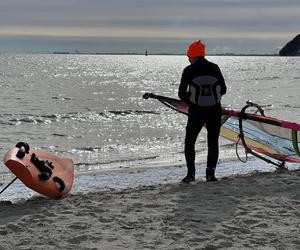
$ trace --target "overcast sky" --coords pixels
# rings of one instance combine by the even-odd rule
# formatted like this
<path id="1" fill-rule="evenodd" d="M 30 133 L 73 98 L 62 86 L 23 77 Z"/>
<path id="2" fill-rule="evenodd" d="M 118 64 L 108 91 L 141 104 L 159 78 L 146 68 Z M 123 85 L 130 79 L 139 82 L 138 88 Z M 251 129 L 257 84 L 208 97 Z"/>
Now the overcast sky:
<path id="1" fill-rule="evenodd" d="M 210 51 L 217 52 L 273 53 L 295 36 L 300 33 L 300 0 L 163 0 L 0 0 L 0 51 L 11 50 L 19 51 L 29 49 L 33 51 L 58 49 L 72 49 L 76 48 L 83 51 L 104 52 L 140 52 L 135 50 L 143 50 L 146 46 L 157 52 L 164 52 L 164 48 L 168 48 L 175 53 L 180 52 L 187 43 L 199 38 L 205 40 Z"/>

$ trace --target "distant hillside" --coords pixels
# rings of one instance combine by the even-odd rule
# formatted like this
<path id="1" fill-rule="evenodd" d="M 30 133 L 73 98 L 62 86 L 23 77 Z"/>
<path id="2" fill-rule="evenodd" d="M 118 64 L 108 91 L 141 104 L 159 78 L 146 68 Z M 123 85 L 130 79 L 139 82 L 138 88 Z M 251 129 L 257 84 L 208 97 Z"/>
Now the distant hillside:
<path id="1" fill-rule="evenodd" d="M 293 40 L 289 42 L 279 51 L 279 55 L 282 56 L 300 56 L 300 34 L 293 39 Z"/>

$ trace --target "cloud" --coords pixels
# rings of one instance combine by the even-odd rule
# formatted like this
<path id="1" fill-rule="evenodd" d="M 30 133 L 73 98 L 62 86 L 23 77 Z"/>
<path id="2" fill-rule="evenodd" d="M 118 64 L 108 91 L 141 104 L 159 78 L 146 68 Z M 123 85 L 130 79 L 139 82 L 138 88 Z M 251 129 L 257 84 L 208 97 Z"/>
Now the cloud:
<path id="1" fill-rule="evenodd" d="M 285 39 L 293 34 L 293 33 L 286 31 L 256 31 L 227 29 L 225 30 L 221 28 L 191 28 L 178 29 L 175 27 L 151 29 L 147 30 L 143 28 L 127 28 L 125 29 L 117 27 L 94 27 L 86 28 L 62 26 L 63 27 L 52 26 L 54 27 L 32 26 L 0 26 L 0 35 L 20 36 L 42 36 L 65 37 L 88 37 L 133 38 L 174 38 L 191 39 L 195 38 L 210 39 L 254 39 L 258 40 L 273 39 Z"/>
<path id="2" fill-rule="evenodd" d="M 300 0 L 294 0 L 108 0 L 53 0 L 49 1 L 33 0 L 0 0 L 0 35 L 4 36 L 81 37 L 99 37 L 134 38 L 191 39 L 196 38 L 225 40 L 233 39 L 260 41 L 270 39 L 280 41 L 285 41 L 299 32 L 300 14 Z"/>
<path id="3" fill-rule="evenodd" d="M 49 1 L 31 0 L 14 0 L 6 1 L 0 0 L 0 23 L 3 25 L 13 25 L 68 26 L 80 27 L 95 26 L 131 26 L 155 27 L 173 25 L 183 26 L 204 24 L 207 25 L 216 25 L 216 22 L 239 26 L 246 22 L 252 21 L 254 22 L 258 19 L 262 22 L 272 19 L 277 24 L 285 20 L 285 18 L 293 18 L 299 21 L 299 15 L 300 5 L 299 1 L 287 0 L 278 1 L 274 0 L 247 1 L 243 0 L 186 0 L 182 1 L 174 0 L 112 0 L 108 1 L 98 0 L 53 0 Z"/>

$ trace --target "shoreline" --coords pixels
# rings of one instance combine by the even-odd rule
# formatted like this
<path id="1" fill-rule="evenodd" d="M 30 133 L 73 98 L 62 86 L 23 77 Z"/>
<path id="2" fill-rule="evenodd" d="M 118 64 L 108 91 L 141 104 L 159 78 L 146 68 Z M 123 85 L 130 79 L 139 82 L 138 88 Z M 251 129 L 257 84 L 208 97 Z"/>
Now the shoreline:
<path id="1" fill-rule="evenodd" d="M 32 198 L 23 203 L 12 204 L 8 202 L 0 202 L 0 229 L 1 249 L 55 249 L 59 248 L 70 249 L 189 249 L 217 249 L 221 248 L 234 249 L 297 249 L 300 243 L 299 235 L 300 213 L 300 169 L 281 173 L 260 173 L 229 177 L 225 177 L 214 183 L 198 181 L 192 184 L 173 183 L 126 189 L 119 191 L 96 192 L 72 194 L 64 199 L 60 200 L 51 200 L 41 197 Z"/>
<path id="2" fill-rule="evenodd" d="M 74 194 L 82 192 L 87 193 L 95 191 L 120 190 L 125 190 L 129 188 L 137 188 L 145 186 L 150 186 L 164 184 L 174 184 L 179 183 L 186 174 L 186 165 L 182 162 L 173 163 L 169 161 L 156 161 L 144 162 L 143 161 L 130 165 L 124 165 L 108 169 L 99 169 L 89 168 L 84 171 L 80 171 L 75 173 L 74 185 L 70 193 Z M 223 159 L 219 163 L 217 171 L 217 178 L 221 179 L 229 177 L 240 176 L 246 174 L 265 172 L 271 172 L 276 171 L 274 167 L 270 165 L 261 164 L 260 160 L 254 158 L 250 158 L 247 163 L 240 165 L 240 163 L 231 159 Z M 0 200 L 7 200 L 16 203 L 41 195 L 28 188 L 19 180 L 18 180 L 1 195 Z M 205 181 L 205 168 L 203 163 L 199 162 L 196 166 L 196 180 L 203 182 Z M 6 178 L 4 175 L 0 180 L 1 188 L 8 184 L 15 176 L 11 173 L 7 173 Z M 291 169 L 297 169 L 295 165 L 288 168 Z"/>
<path id="3" fill-rule="evenodd" d="M 122 53 L 122 52 L 76 52 L 61 51 L 45 52 L 8 52 L 2 51 L 0 54 L 25 54 L 40 55 L 38 54 L 45 55 L 121 55 L 135 55 L 148 57 L 149 56 L 186 56 L 186 54 L 184 53 L 150 53 L 146 55 L 144 53 L 126 52 Z M 300 57 L 298 56 L 281 56 L 278 54 L 236 54 L 232 53 L 226 54 L 227 53 L 223 54 L 208 54 L 205 56 L 209 56 L 240 57 L 255 57 L 259 56 L 264 57 Z"/>

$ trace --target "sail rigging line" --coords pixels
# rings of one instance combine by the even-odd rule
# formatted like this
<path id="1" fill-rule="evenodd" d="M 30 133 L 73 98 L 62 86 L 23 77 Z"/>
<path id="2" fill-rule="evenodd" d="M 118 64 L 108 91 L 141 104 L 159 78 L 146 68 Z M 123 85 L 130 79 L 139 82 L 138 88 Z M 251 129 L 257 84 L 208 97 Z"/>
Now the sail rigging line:
<path id="1" fill-rule="evenodd" d="M 235 145 L 236 155 L 239 160 L 244 163 L 247 163 L 248 159 L 248 153 L 246 149 L 244 147 L 245 151 L 245 160 L 243 160 L 240 156 L 238 152 L 238 149 L 239 141 L 242 139 L 240 138 L 239 137 Z"/>
<path id="2" fill-rule="evenodd" d="M 17 177 L 14 178 L 14 179 L 1 190 L 0 193 L 1 194 L 12 184 L 19 178 Z"/>
<path id="3" fill-rule="evenodd" d="M 245 139 L 243 128 L 243 120 L 247 119 L 246 110 L 247 109 L 251 107 L 254 107 L 260 112 L 261 116 L 265 116 L 264 114 L 264 110 L 257 104 L 247 101 L 246 105 L 241 110 L 238 119 L 239 117 L 239 136 L 238 134 L 239 140 L 236 142 L 237 144 L 240 139 L 246 151 L 246 157 L 247 155 L 247 154 L 251 154 L 260 159 L 268 163 L 272 164 L 276 166 L 280 169 L 287 169 L 287 167 L 285 165 L 285 161 L 282 161 L 278 163 L 266 158 L 259 154 L 255 152 L 250 148 L 248 146 Z M 240 161 L 241 160 L 240 158 L 237 153 L 237 155 Z"/>

